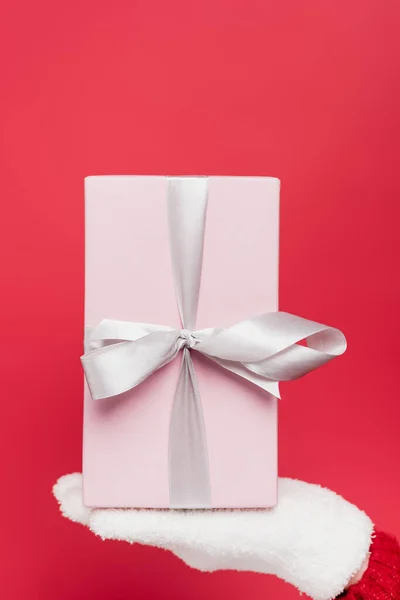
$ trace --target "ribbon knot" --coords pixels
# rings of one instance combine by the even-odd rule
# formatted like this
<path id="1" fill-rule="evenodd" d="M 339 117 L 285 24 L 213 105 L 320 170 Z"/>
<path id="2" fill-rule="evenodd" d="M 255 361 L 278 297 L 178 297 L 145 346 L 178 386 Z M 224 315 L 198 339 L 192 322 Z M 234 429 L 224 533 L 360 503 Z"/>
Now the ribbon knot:
<path id="1" fill-rule="evenodd" d="M 181 329 L 179 339 L 181 340 L 182 344 L 181 348 L 185 348 L 189 349 L 194 348 L 197 342 L 193 334 L 190 330 L 186 329 Z"/>

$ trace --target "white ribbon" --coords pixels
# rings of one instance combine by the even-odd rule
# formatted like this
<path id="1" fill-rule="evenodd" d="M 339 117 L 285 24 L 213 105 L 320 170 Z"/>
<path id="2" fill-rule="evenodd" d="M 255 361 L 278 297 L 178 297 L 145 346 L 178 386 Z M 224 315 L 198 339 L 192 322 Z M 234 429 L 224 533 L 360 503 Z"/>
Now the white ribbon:
<path id="1" fill-rule="evenodd" d="M 199 352 L 214 362 L 279 398 L 278 382 L 297 379 L 346 351 L 346 339 L 339 330 L 283 312 L 267 313 L 252 317 L 225 329 L 212 328 L 195 331 L 200 285 L 207 201 L 207 178 L 167 178 L 167 201 L 171 254 L 177 300 L 183 328 L 179 329 L 166 326 L 105 319 L 90 331 L 86 341 L 86 352 L 81 359 L 92 396 L 95 400 L 118 395 L 135 387 L 157 370 L 171 361 L 182 351 L 183 359 L 171 415 L 169 449 L 170 501 L 171 508 L 211 508 L 211 497 L 207 445 L 201 403 L 191 351 Z"/>

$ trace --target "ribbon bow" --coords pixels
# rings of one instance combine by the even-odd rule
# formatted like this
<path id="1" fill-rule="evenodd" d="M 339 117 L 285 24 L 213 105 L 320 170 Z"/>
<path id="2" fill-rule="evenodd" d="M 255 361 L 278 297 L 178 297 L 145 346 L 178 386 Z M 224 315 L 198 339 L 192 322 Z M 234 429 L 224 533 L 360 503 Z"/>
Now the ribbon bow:
<path id="1" fill-rule="evenodd" d="M 206 436 L 196 374 L 191 356 L 192 351 L 199 352 L 221 367 L 236 374 L 279 398 L 279 381 L 295 380 L 346 351 L 346 339 L 339 330 L 283 312 L 267 313 L 251 317 L 226 329 L 214 328 L 195 330 L 200 283 L 207 202 L 207 178 L 168 178 L 167 201 L 171 254 L 177 300 L 183 329 L 165 326 L 105 319 L 90 331 L 86 340 L 86 352 L 81 358 L 88 385 L 94 400 L 118 395 L 135 387 L 182 352 L 182 364 L 171 415 L 169 450 L 170 505 L 174 508 L 211 508 L 211 497 Z M 298 344 L 305 339 L 306 345 Z"/>

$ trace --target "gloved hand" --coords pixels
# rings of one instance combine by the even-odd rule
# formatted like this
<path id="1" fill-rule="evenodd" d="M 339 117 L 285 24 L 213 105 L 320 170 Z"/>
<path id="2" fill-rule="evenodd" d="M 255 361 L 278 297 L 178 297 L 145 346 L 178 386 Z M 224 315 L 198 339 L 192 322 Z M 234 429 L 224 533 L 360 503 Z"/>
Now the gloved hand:
<path id="1" fill-rule="evenodd" d="M 247 510 L 203 510 L 91 509 L 84 507 L 82 500 L 82 477 L 78 472 L 59 478 L 53 489 L 63 516 L 88 526 L 91 531 L 102 538 L 142 543 L 170 550 L 190 566 L 205 571 L 228 569 L 252 571 L 275 575 L 292 584 L 315 600 L 329 600 L 337 596 L 356 578 L 362 575 L 368 560 L 373 524 L 367 515 L 335 493 L 318 485 L 287 478 L 279 478 L 279 505 L 271 509 Z"/>

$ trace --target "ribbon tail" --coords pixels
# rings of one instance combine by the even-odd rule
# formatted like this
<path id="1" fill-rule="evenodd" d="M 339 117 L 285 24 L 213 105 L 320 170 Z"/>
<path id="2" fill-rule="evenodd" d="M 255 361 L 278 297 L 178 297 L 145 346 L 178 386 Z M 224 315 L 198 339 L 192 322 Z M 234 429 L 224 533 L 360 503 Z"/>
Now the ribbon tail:
<path id="1" fill-rule="evenodd" d="M 237 362 L 224 360 L 215 358 L 215 357 L 204 355 L 213 362 L 217 364 L 221 367 L 233 373 L 265 391 L 280 400 L 279 382 L 249 369 L 244 364 Z"/>
<path id="2" fill-rule="evenodd" d="M 189 349 L 185 348 L 183 352 L 183 358 L 171 414 L 169 437 L 169 467 L 170 489 L 170 508 L 211 508 L 211 497 L 208 452 L 206 434 L 201 401 L 196 374 Z"/>

